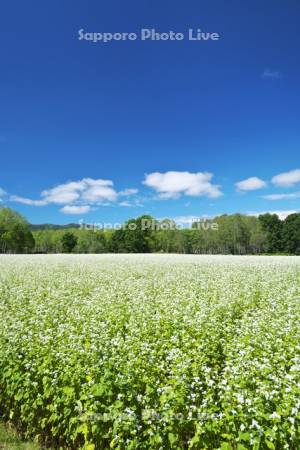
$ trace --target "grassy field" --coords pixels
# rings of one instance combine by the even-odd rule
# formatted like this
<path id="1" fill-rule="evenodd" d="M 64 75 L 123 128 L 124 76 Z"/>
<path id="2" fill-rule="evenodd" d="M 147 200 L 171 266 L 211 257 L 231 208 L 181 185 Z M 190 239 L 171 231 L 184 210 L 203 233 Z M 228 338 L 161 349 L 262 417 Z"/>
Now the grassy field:
<path id="1" fill-rule="evenodd" d="M 38 446 L 31 442 L 25 442 L 20 439 L 15 431 L 6 425 L 0 423 L 0 449 L 3 450 L 39 450 Z"/>
<path id="2" fill-rule="evenodd" d="M 35 255 L 31 256 L 0 256 L 0 314 L 4 319 L 0 332 L 0 402 L 2 419 L 11 421 L 29 439 L 35 436 L 51 448 L 96 450 L 105 449 L 220 449 L 224 450 L 265 449 L 300 449 L 300 260 L 296 257 L 244 257 L 153 255 Z M 16 440 L 1 427 L 0 449 L 28 449 L 35 448 Z"/>

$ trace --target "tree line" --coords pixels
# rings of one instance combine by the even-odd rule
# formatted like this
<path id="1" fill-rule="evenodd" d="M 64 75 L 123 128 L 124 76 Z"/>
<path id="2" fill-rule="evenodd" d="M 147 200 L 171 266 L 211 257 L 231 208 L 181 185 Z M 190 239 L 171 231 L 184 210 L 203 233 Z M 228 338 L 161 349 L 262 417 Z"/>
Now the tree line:
<path id="1" fill-rule="evenodd" d="M 237 214 L 220 216 L 205 222 L 205 226 L 200 222 L 193 223 L 191 228 L 178 229 L 173 221 L 168 219 L 158 221 L 149 216 L 144 216 L 128 220 L 121 229 L 88 229 L 72 225 L 68 228 L 51 226 L 31 227 L 24 217 L 9 208 L 0 208 L 0 253 L 150 253 L 154 252 L 169 253 L 210 254 L 289 254 L 300 255 L 300 213 L 291 214 L 283 221 L 275 214 L 263 214 L 258 217 Z M 144 227 L 145 220 L 151 222 L 151 227 Z"/>

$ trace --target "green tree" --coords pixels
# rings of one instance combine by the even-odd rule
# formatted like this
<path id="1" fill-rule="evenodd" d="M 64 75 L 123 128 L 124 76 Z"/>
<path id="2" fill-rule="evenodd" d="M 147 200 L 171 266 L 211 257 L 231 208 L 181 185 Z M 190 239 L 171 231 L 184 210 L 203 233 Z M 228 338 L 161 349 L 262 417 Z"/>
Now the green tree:
<path id="1" fill-rule="evenodd" d="M 251 253 L 258 254 L 264 252 L 266 248 L 267 236 L 265 232 L 263 231 L 262 226 L 260 222 L 257 217 L 253 216 L 248 216 L 247 219 L 248 226 L 250 233 L 249 252 Z"/>
<path id="2" fill-rule="evenodd" d="M 112 236 L 110 242 L 110 247 L 112 252 L 119 253 L 146 253 L 150 252 L 153 235 L 154 231 L 151 225 L 153 220 L 152 216 L 144 215 L 135 219 L 131 219 L 127 221 L 121 229 L 115 231 Z"/>
<path id="3" fill-rule="evenodd" d="M 283 234 L 284 250 L 288 252 L 296 255 L 300 255 L 300 213 L 296 213 L 288 216 L 285 220 L 283 226 Z"/>
<path id="4" fill-rule="evenodd" d="M 72 251 L 75 247 L 77 243 L 77 237 L 71 232 L 66 231 L 62 236 L 61 239 L 62 251 L 65 253 L 71 253 Z"/>
<path id="5" fill-rule="evenodd" d="M 262 229 L 266 234 L 266 248 L 267 252 L 274 253 L 283 251 L 283 223 L 276 214 L 271 214 L 267 213 L 259 216 L 259 219 Z"/>
<path id="6" fill-rule="evenodd" d="M 28 223 L 24 217 L 9 208 L 0 208 L 0 252 L 5 253 L 28 253 L 32 251 L 34 247 L 35 242 Z"/>
<path id="7" fill-rule="evenodd" d="M 103 253 L 107 250 L 105 237 L 103 232 L 99 230 L 94 231 L 90 230 L 79 230 L 75 233 L 78 239 L 77 244 L 75 250 L 76 253 Z"/>

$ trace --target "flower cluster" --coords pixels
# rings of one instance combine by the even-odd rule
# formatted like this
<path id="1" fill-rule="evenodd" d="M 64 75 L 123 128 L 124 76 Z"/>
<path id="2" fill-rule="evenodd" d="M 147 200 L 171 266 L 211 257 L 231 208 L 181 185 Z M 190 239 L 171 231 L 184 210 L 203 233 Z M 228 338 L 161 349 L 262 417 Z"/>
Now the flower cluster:
<path id="1" fill-rule="evenodd" d="M 152 255 L 58 255 L 7 256 L 0 256 L 0 315 L 4 319 L 0 331 L 0 395 L 1 413 L 5 419 L 10 420 L 28 437 L 36 436 L 51 448 L 95 450 L 108 448 L 121 450 L 176 449 L 273 450 L 300 448 L 300 263 L 298 257 L 243 257 Z"/>

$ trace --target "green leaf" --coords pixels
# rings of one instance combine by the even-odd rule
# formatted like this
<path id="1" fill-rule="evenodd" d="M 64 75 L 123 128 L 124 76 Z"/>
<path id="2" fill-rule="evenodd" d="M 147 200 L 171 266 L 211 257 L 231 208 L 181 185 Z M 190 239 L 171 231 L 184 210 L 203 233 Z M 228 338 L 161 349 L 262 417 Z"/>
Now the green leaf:
<path id="1" fill-rule="evenodd" d="M 237 450 L 247 450 L 247 448 L 243 445 L 239 443 L 237 447 Z"/>
<path id="2" fill-rule="evenodd" d="M 173 433 L 168 433 L 168 439 L 171 445 L 173 445 L 177 440 L 176 434 L 175 436 Z"/>
<path id="3" fill-rule="evenodd" d="M 222 442 L 221 445 L 221 450 L 232 450 L 232 446 L 227 442 Z"/>
<path id="4" fill-rule="evenodd" d="M 68 396 L 70 397 L 73 396 L 74 392 L 75 392 L 73 387 L 67 387 L 69 386 L 63 388 L 63 392 Z"/>

